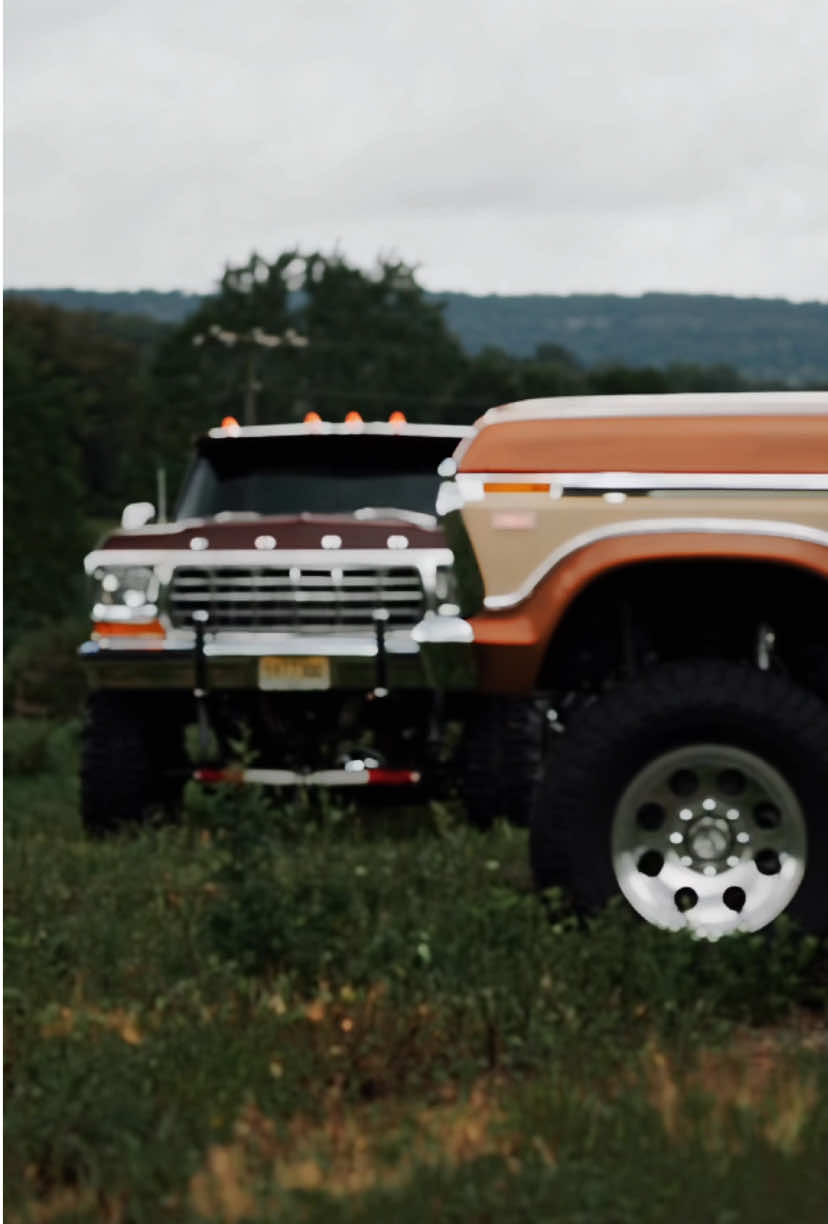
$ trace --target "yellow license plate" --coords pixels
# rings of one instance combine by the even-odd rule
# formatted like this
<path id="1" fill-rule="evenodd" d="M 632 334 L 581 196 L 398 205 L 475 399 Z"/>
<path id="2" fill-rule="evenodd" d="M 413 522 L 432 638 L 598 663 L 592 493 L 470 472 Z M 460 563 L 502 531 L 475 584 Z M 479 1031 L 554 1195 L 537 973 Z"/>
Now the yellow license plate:
<path id="1" fill-rule="evenodd" d="M 297 656 L 295 657 L 264 657 L 259 660 L 258 680 L 259 688 L 265 690 L 318 690 L 327 689 L 331 687 L 330 661 L 327 657 Z"/>

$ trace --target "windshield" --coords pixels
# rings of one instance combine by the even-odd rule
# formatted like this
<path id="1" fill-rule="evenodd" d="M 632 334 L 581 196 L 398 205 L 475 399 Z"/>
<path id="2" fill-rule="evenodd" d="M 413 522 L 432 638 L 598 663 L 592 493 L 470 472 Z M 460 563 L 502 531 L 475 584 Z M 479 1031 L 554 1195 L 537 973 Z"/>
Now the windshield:
<path id="1" fill-rule="evenodd" d="M 368 435 L 304 436 L 297 437 L 201 439 L 198 457 L 185 482 L 177 510 L 177 518 L 206 517 L 229 512 L 271 515 L 352 513 L 364 507 L 383 507 L 433 514 L 439 480 L 436 471 L 439 462 L 452 453 L 458 439 Z"/>

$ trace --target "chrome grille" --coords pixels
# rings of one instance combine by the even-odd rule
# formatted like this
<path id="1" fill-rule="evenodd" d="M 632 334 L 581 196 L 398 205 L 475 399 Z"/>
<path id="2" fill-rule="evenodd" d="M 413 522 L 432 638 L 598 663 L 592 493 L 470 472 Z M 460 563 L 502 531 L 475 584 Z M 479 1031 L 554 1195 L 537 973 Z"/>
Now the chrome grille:
<path id="1" fill-rule="evenodd" d="M 388 610 L 387 628 L 409 628 L 420 620 L 426 608 L 419 571 L 414 567 L 285 567 L 261 568 L 224 567 L 220 568 L 184 567 L 175 569 L 169 592 L 169 612 L 173 626 L 190 626 L 194 610 L 207 610 L 211 627 L 223 629 L 321 632 L 372 627 L 376 608 Z"/>

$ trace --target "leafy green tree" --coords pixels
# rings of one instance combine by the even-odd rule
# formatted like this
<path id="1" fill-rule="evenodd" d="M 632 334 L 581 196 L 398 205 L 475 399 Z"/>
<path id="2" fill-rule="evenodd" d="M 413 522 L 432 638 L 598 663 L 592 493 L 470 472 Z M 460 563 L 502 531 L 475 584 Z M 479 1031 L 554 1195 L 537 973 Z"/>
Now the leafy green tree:
<path id="1" fill-rule="evenodd" d="M 675 392 L 717 392 L 738 391 L 746 388 L 750 385 L 733 367 L 726 365 L 703 366 L 692 363 L 671 363 L 665 371 L 670 391 Z"/>
<path id="2" fill-rule="evenodd" d="M 246 405 L 254 400 L 257 421 L 268 422 L 298 420 L 311 409 L 328 419 L 341 419 L 352 409 L 371 419 L 400 409 L 412 420 L 455 420 L 455 401 L 468 363 L 458 342 L 446 329 L 441 307 L 427 298 L 410 267 L 398 261 L 380 260 L 370 273 L 351 266 L 340 256 L 288 251 L 271 264 L 254 253 L 245 265 L 224 270 L 217 292 L 162 345 L 155 366 L 155 405 L 168 455 L 182 452 L 184 438 L 218 423 L 226 414 L 244 420 Z"/>
<path id="3" fill-rule="evenodd" d="M 468 361 L 466 370 L 458 391 L 458 397 L 463 406 L 462 421 L 472 421 L 490 407 L 515 401 L 523 398 L 523 363 L 502 349 L 494 346 L 488 346 Z"/>
<path id="4" fill-rule="evenodd" d="M 158 324 L 93 314 L 68 312 L 23 298 L 7 299 L 4 314 L 4 355 L 6 440 L 4 469 L 6 612 L 6 631 L 12 638 L 22 630 L 75 610 L 81 587 L 81 557 L 95 534 L 91 520 L 115 518 L 125 502 L 151 493 L 155 453 L 148 395 L 149 358 L 158 330 Z"/>
<path id="5" fill-rule="evenodd" d="M 85 542 L 81 453 L 65 410 L 70 389 L 66 377 L 54 369 L 29 311 L 10 310 L 7 304 L 5 315 L 4 372 L 5 410 L 4 487 L 4 520 L 5 626 L 7 645 L 22 632 L 74 610 L 80 586 L 80 560 Z"/>
<path id="6" fill-rule="evenodd" d="M 668 378 L 664 371 L 651 367 L 639 368 L 629 368 L 620 364 L 614 364 L 600 367 L 589 372 L 587 383 L 588 391 L 593 394 L 660 394 L 670 391 Z"/>
<path id="7" fill-rule="evenodd" d="M 147 331 L 158 333 L 158 325 L 93 314 L 68 312 L 21 298 L 6 301 L 4 325 L 7 375 L 6 397 L 7 423 L 18 422 L 22 415 L 33 416 L 35 423 L 47 403 L 60 404 L 61 426 L 77 451 L 86 514 L 103 517 L 117 513 L 125 501 L 141 494 L 154 466 L 145 441 L 153 425 L 148 411 L 149 353 L 154 343 Z"/>

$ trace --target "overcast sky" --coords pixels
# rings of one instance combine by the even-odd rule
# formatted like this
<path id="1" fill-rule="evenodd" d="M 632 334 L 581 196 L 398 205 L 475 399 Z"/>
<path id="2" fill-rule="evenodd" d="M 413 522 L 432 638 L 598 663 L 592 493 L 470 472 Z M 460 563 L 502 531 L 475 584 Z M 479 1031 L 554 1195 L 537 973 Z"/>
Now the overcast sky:
<path id="1" fill-rule="evenodd" d="M 381 251 L 417 264 L 426 287 L 483 293 L 676 290 L 828 299 L 828 5 L 820 0 L 291 0 L 6 0 L 6 285 L 209 290 L 226 262 L 243 262 L 253 248 L 269 259 L 288 247 L 341 251 L 351 261 L 368 266 Z"/>

